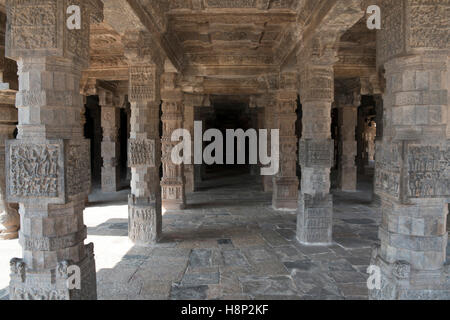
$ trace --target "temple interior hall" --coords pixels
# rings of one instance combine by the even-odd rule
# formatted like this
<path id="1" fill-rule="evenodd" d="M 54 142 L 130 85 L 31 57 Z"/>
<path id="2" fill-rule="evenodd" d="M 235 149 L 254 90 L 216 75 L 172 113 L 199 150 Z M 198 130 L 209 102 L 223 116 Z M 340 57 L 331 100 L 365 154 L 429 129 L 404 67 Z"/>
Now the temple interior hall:
<path id="1" fill-rule="evenodd" d="M 450 300 L 450 248 L 449 233 L 450 171 L 450 2 L 446 0 L 427 1 L 409 0 L 106 0 L 0 0 L 0 300 Z M 180 128 L 191 137 L 180 153 Z M 78 270 L 80 287 L 69 286 L 74 270 Z M 233 133 L 231 149 L 227 149 L 229 132 Z M 215 162 L 205 160 L 208 153 Z"/>

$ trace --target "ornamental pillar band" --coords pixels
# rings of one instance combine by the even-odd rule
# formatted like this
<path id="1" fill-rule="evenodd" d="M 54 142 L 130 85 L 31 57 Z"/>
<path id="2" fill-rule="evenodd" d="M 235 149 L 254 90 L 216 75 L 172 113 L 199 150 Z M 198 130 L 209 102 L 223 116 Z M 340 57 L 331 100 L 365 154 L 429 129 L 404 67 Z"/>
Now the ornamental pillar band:
<path id="1" fill-rule="evenodd" d="M 97 8 L 102 8 L 101 1 L 41 1 L 24 0 L 20 1 L 7 1 L 8 26 L 6 45 L 6 55 L 18 62 L 19 86 L 16 102 L 19 113 L 18 138 L 7 142 L 6 150 L 7 200 L 20 203 L 21 228 L 19 238 L 24 258 L 11 260 L 10 300 L 48 300 L 96 299 L 96 271 L 92 244 L 84 245 L 87 231 L 83 221 L 83 212 L 87 193 L 90 188 L 90 142 L 84 139 L 80 119 L 83 99 L 80 93 L 81 70 L 88 66 L 89 52 L 89 30 L 91 17 L 101 21 L 101 12 L 92 11 L 94 2 Z M 81 29 L 69 30 L 66 26 L 66 10 L 68 5 L 78 5 L 81 10 Z M 69 267 L 77 266 L 81 272 L 81 289 L 73 289 L 68 286 Z"/>

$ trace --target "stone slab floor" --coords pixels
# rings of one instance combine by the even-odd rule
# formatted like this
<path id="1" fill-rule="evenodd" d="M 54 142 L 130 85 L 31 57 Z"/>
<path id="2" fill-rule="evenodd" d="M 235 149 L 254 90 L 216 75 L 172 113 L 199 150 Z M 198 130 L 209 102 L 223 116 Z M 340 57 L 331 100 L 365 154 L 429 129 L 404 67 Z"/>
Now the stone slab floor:
<path id="1" fill-rule="evenodd" d="M 328 247 L 311 247 L 299 245 L 295 240 L 296 220 L 295 214 L 275 212 L 271 207 L 271 194 L 263 193 L 258 179 L 241 173 L 228 171 L 216 173 L 203 182 L 199 192 L 188 195 L 188 209 L 180 212 L 165 212 L 163 218 L 163 242 L 150 247 L 135 247 L 127 238 L 127 189 L 115 194 L 105 194 L 95 191 L 90 197 L 90 205 L 85 211 L 85 218 L 88 229 L 88 241 L 95 244 L 99 299 L 367 299 L 366 271 L 370 258 L 371 248 L 377 241 L 377 226 L 380 220 L 379 209 L 371 205 L 370 179 L 360 179 L 359 192 L 345 193 L 335 191 L 334 244 Z M 20 247 L 16 241 L 0 242 L 0 299 L 8 299 L 9 261 L 12 256 L 20 256 Z"/>

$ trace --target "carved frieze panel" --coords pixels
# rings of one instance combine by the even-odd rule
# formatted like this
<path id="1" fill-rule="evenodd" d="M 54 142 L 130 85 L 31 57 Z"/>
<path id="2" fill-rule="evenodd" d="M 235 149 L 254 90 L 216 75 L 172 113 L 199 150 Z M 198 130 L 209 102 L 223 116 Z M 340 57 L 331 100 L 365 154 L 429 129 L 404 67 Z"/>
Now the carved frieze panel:
<path id="1" fill-rule="evenodd" d="M 130 68 L 130 79 L 129 77 L 130 92 L 129 101 L 152 101 L 156 98 L 155 94 L 156 90 L 156 70 L 154 66 L 135 66 Z"/>
<path id="2" fill-rule="evenodd" d="M 130 139 L 128 149 L 128 165 L 131 167 L 137 167 L 141 166 L 150 167 L 155 167 L 156 163 L 156 151 L 155 140 L 147 139 Z"/>
<path id="3" fill-rule="evenodd" d="M 450 146 L 445 147 L 437 146 L 431 146 L 409 145 L 407 153 L 407 175 L 408 179 L 407 186 L 407 196 L 410 198 L 431 198 L 450 197 Z"/>
<path id="4" fill-rule="evenodd" d="M 79 61 L 84 65 L 87 65 L 89 53 L 89 33 L 90 31 L 89 2 L 78 0 L 7 0 L 8 31 L 6 41 L 6 55 L 15 60 L 19 57 L 34 56 L 47 56 L 51 55 L 65 57 L 72 57 Z M 76 5 L 80 6 L 81 12 L 81 29 L 69 30 L 66 25 L 66 21 L 68 16 L 66 12 L 69 5 Z"/>
<path id="5" fill-rule="evenodd" d="M 7 141 L 6 152 L 7 198 L 9 202 L 20 202 L 24 203 L 32 201 L 43 201 L 49 203 L 53 203 L 60 204 L 65 202 L 64 169 L 64 144 L 63 140 L 50 140 L 46 142 L 38 143 L 27 142 L 16 140 Z"/>
<path id="6" fill-rule="evenodd" d="M 77 141 L 66 147 L 66 163 L 67 171 L 66 169 L 67 192 L 68 196 L 78 195 L 84 193 L 89 193 L 91 182 L 90 140 L 84 140 L 79 142 Z"/>
<path id="7" fill-rule="evenodd" d="M 407 34 L 409 41 L 409 46 L 412 48 L 425 48 L 450 49 L 450 1 L 438 1 L 416 0 L 410 2 L 408 22 L 410 23 L 410 28 Z"/>
<path id="8" fill-rule="evenodd" d="M 410 51 L 419 48 L 443 49 L 447 50 L 450 49 L 450 33 L 449 18 L 450 2 L 446 1 L 440 1 L 418 0 L 410 1 L 384 0 L 380 2 L 383 15 L 382 28 L 377 34 L 377 60 L 379 65 L 383 64 L 391 58 L 401 54 L 405 54 Z"/>
<path id="9" fill-rule="evenodd" d="M 325 67 L 306 67 L 300 71 L 300 88 L 301 98 L 303 102 L 310 100 L 334 100 L 334 87 L 333 70 L 332 66 L 327 66 Z"/>
<path id="10" fill-rule="evenodd" d="M 207 7 L 214 8 L 255 8 L 257 5 L 258 1 L 256 0 L 205 0 L 206 4 Z"/>
<path id="11" fill-rule="evenodd" d="M 329 168 L 333 166 L 334 158 L 334 140 L 301 140 L 299 144 L 299 156 L 300 164 L 305 167 L 322 167 Z"/>
<path id="12" fill-rule="evenodd" d="M 402 156 L 403 150 L 402 145 L 398 143 L 394 144 L 389 144 L 377 144 L 377 152 L 376 150 L 377 158 L 375 172 L 375 188 L 377 194 L 382 193 L 400 199 L 401 181 Z"/>

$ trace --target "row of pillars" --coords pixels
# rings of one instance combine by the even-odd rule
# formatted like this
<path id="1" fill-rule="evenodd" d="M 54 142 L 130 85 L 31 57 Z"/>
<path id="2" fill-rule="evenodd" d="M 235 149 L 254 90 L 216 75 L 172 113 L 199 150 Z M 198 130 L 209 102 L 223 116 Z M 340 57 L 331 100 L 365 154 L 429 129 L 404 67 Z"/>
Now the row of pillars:
<path id="1" fill-rule="evenodd" d="M 87 232 L 83 219 L 85 200 L 90 188 L 89 143 L 83 136 L 82 124 L 83 100 L 79 92 L 81 73 L 88 65 L 89 40 L 88 33 L 73 31 L 55 34 L 64 28 L 64 21 L 54 20 L 55 28 L 49 28 L 44 33 L 39 19 L 28 19 L 32 25 L 22 26 L 23 17 L 31 15 L 30 6 L 22 2 L 8 2 L 9 21 L 7 55 L 18 62 L 19 86 L 16 100 L 19 116 L 17 140 L 9 141 L 6 148 L 6 164 L 9 177 L 6 187 L 7 200 L 20 204 L 21 228 L 19 234 L 23 258 L 11 260 L 10 299 L 96 299 L 96 277 L 93 245 L 84 243 Z M 450 192 L 448 172 L 449 161 L 448 88 L 450 64 L 447 51 L 434 50 L 433 44 L 427 49 L 407 56 L 387 55 L 385 63 L 386 91 L 383 98 L 385 113 L 383 139 L 378 143 L 375 186 L 382 203 L 382 220 L 379 234 L 381 246 L 373 251 L 372 263 L 381 269 L 382 288 L 369 292 L 372 298 L 406 299 L 417 298 L 428 299 L 449 298 L 450 287 L 446 260 L 448 199 Z M 331 109 L 334 98 L 334 78 L 333 65 L 337 62 L 330 46 L 301 56 L 300 86 L 297 85 L 295 73 L 280 75 L 278 90 L 273 93 L 272 128 L 280 129 L 280 171 L 272 180 L 274 208 L 298 211 L 297 239 L 304 244 L 332 244 L 332 223 L 333 201 L 330 191 L 330 173 L 334 156 L 331 134 Z M 129 236 L 137 243 L 147 244 L 157 241 L 161 235 L 161 200 L 170 208 L 181 209 L 185 203 L 184 167 L 170 162 L 171 132 L 183 125 L 182 93 L 178 85 L 178 77 L 175 68 L 159 63 L 157 54 L 147 61 L 141 57 L 130 62 L 130 76 L 131 130 L 128 151 L 132 177 L 129 201 Z M 297 141 L 295 133 L 296 101 L 298 89 L 303 107 L 303 133 L 299 144 L 302 175 L 300 194 L 295 170 L 297 158 Z M 68 268 L 75 265 L 81 269 L 81 290 L 67 288 Z M 90 16 L 96 16 L 94 1 L 80 2 L 84 30 L 89 30 Z M 54 11 L 48 17 L 64 16 L 63 7 L 33 3 L 33 7 Z M 397 14 L 414 13 L 415 2 L 405 0 L 403 10 Z M 159 104 L 163 102 L 163 138 L 159 139 Z M 158 174 L 161 160 L 164 173 L 161 183 Z M 63 41 L 53 42 L 60 37 L 65 37 Z"/>

